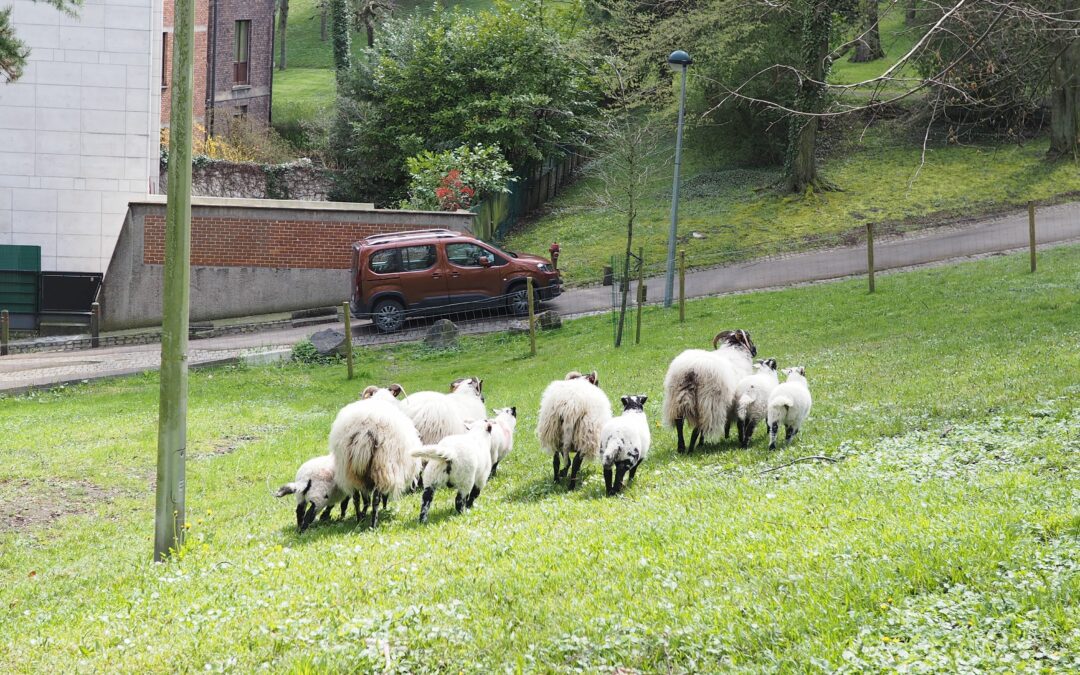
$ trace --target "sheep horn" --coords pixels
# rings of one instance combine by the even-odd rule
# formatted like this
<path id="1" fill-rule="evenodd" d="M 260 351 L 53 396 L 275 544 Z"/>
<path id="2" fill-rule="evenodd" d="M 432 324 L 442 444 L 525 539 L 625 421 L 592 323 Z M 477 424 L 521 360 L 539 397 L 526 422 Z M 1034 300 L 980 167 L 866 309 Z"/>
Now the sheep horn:
<path id="1" fill-rule="evenodd" d="M 378 391 L 378 386 L 370 385 L 362 391 L 360 398 L 365 399 L 370 398 L 374 393 Z"/>
<path id="2" fill-rule="evenodd" d="M 726 336 L 730 331 L 722 331 L 715 336 L 713 342 L 713 346 L 714 350 L 718 348 L 718 344 L 720 340 Z"/>
<path id="3" fill-rule="evenodd" d="M 388 387 L 388 389 L 392 395 L 396 398 L 406 393 L 403 388 L 400 384 L 395 383 Z"/>

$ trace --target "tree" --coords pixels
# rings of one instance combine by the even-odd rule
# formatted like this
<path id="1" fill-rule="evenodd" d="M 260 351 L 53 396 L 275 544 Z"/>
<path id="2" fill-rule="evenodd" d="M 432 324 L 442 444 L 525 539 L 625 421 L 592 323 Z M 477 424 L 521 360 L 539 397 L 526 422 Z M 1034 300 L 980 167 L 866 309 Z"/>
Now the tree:
<path id="1" fill-rule="evenodd" d="M 1080 2 L 1066 0 L 1057 4 L 1063 5 L 1061 17 L 1074 30 L 1062 30 L 1052 44 L 1055 56 L 1050 66 L 1051 89 L 1049 95 L 1051 117 L 1050 122 L 1050 145 L 1047 158 L 1054 159 L 1063 158 L 1080 159 L 1080 37 L 1076 33 L 1076 22 L 1080 22 Z"/>
<path id="2" fill-rule="evenodd" d="M 369 49 L 374 47 L 374 28 L 376 23 L 393 13 L 396 7 L 396 0 L 352 0 L 352 21 L 356 30 L 362 29 L 366 32 L 367 44 Z"/>
<path id="3" fill-rule="evenodd" d="M 289 0 L 279 0 L 279 19 L 278 38 L 280 42 L 278 65 L 278 70 L 282 71 L 286 70 L 286 54 L 287 32 L 287 26 L 289 6 Z"/>
<path id="4" fill-rule="evenodd" d="M 885 53 L 881 46 L 879 26 L 878 0 L 860 0 L 858 13 L 861 20 L 860 33 L 855 42 L 855 48 L 850 60 L 854 62 L 867 62 L 885 57 Z"/>
<path id="5" fill-rule="evenodd" d="M 829 0 L 815 0 L 806 3 L 803 9 L 803 24 L 801 34 L 802 60 L 800 64 L 803 74 L 799 81 L 795 101 L 795 109 L 806 114 L 793 116 L 789 123 L 788 145 L 784 170 L 784 183 L 787 191 L 801 193 L 809 189 L 827 189 L 831 187 L 818 173 L 816 160 L 817 136 L 820 121 L 816 114 L 823 111 L 827 102 L 826 81 L 831 64 L 829 44 L 832 29 L 833 9 Z"/>
<path id="6" fill-rule="evenodd" d="M 335 69 L 340 80 L 351 68 L 351 38 L 347 4 L 346 0 L 329 0 L 329 7 L 333 34 L 332 37 L 333 57 Z"/>
<path id="7" fill-rule="evenodd" d="M 30 53 L 29 48 L 18 39 L 10 20 L 11 6 L 0 10 L 0 78 L 4 82 L 14 82 L 21 77 L 26 60 Z M 78 8 L 81 4 L 81 0 L 41 0 L 51 5 L 61 12 L 70 16 L 76 16 Z"/>

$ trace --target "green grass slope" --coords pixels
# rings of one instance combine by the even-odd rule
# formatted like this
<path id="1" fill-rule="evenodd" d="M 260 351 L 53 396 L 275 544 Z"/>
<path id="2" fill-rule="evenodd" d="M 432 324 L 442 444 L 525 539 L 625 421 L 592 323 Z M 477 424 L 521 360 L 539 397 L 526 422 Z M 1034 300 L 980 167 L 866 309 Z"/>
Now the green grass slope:
<path id="1" fill-rule="evenodd" d="M 643 344 L 614 351 L 607 317 L 578 319 L 539 339 L 539 356 L 530 360 L 526 338 L 469 337 L 455 353 L 435 353 L 416 346 L 360 353 L 359 380 L 345 382 L 343 366 L 228 369 L 192 373 L 187 477 L 190 532 L 182 555 L 164 566 L 151 563 L 157 377 L 128 378 L 0 401 L 0 666 L 6 672 L 103 671 L 466 672 L 1001 671 L 1075 672 L 1080 666 L 1080 517 L 1076 501 L 1080 370 L 1080 246 L 1044 253 L 1036 276 L 1020 255 L 882 277 L 873 296 L 857 281 L 691 302 L 685 325 L 659 309 L 646 310 Z M 646 391 L 650 418 L 657 420 L 665 365 L 684 347 L 706 347 L 717 329 L 750 328 L 762 355 L 806 366 L 816 402 L 812 416 L 794 447 L 769 453 L 760 438 L 745 452 L 725 442 L 689 457 L 676 456 L 671 430 L 655 428 L 653 452 L 624 496 L 608 499 L 595 466 L 573 494 L 551 484 L 550 463 L 532 434 L 542 387 L 571 368 L 597 368 L 608 397 Z M 516 447 L 471 513 L 453 516 L 451 495 L 438 492 L 429 525 L 417 526 L 419 494 L 394 503 L 377 531 L 338 521 L 296 536 L 291 502 L 269 496 L 306 459 L 324 451 L 332 416 L 367 383 L 401 382 L 408 391 L 435 388 L 465 374 L 482 376 L 489 406 L 517 405 L 520 416 Z M 806 462 L 769 470 L 810 454 L 838 458 L 835 464 Z"/>

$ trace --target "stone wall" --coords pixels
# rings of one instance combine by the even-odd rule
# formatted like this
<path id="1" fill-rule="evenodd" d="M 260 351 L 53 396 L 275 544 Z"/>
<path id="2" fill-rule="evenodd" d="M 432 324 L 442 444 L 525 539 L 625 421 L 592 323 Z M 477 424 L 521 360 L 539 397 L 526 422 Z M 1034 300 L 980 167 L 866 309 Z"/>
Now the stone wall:
<path id="1" fill-rule="evenodd" d="M 429 212 L 374 209 L 370 204 L 265 200 L 245 200 L 196 197 L 192 204 L 191 320 L 196 321 L 291 311 L 314 307 L 336 306 L 351 298 L 351 243 L 371 234 L 416 229 L 442 228 L 470 232 L 474 214 L 467 212 Z M 109 330 L 160 325 L 163 277 L 165 197 L 152 196 L 131 204 L 101 289 L 103 330 Z"/>
<path id="2" fill-rule="evenodd" d="M 285 199 L 315 201 L 325 201 L 332 187 L 332 178 L 327 170 L 315 166 L 307 159 L 284 165 L 268 166 L 251 163 L 237 163 L 220 160 L 200 159 L 193 164 L 192 183 L 193 194 L 199 196 L 247 199 Z M 163 194 L 167 189 L 167 165 L 161 163 L 159 184 Z"/>

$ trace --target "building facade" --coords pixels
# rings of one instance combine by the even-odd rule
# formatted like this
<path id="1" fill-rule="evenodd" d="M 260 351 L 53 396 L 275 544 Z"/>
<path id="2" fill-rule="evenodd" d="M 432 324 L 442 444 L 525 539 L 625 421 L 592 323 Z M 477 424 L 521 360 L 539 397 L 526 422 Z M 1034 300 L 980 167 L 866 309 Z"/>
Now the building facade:
<path id="1" fill-rule="evenodd" d="M 130 202 L 156 190 L 159 151 L 161 0 L 85 0 L 77 17 L 67 16 L 46 3 L 13 0 L 12 19 L 17 35 L 31 50 L 23 77 L 15 83 L 0 84 L 0 244 L 40 245 L 43 270 L 105 272 Z"/>

